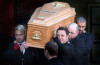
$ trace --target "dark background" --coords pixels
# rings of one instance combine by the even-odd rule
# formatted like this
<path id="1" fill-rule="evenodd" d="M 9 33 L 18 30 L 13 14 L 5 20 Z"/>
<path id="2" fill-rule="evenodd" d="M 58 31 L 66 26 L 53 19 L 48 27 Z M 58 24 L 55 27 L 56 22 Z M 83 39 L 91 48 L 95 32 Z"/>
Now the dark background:
<path id="1" fill-rule="evenodd" d="M 0 0 L 0 45 L 1 43 L 0 47 L 0 51 L 3 51 L 12 40 L 13 35 L 14 36 L 13 32 L 14 34 L 14 27 L 18 24 L 24 22 L 22 21 L 26 21 L 26 23 L 29 19 L 31 15 L 32 15 L 36 8 L 42 6 L 43 4 L 55 1 L 67 2 L 71 7 L 74 7 L 76 12 L 76 16 L 84 16 L 87 20 L 87 26 L 86 31 L 93 34 L 95 37 L 95 39 L 92 50 L 91 51 L 89 56 L 89 60 L 88 60 L 90 65 L 92 65 L 97 64 L 95 65 L 100 65 L 100 37 L 99 39 L 100 35 L 100 29 L 99 31 L 100 25 L 100 0 Z M 1 56 L 2 58 L 2 53 Z"/>

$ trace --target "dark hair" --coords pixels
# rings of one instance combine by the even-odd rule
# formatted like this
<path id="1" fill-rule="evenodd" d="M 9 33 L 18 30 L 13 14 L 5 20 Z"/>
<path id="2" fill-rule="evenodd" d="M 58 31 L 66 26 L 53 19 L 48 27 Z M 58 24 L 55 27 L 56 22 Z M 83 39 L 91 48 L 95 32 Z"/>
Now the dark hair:
<path id="1" fill-rule="evenodd" d="M 77 23 L 79 19 L 79 22 L 86 23 L 86 20 L 83 16 L 79 16 L 78 18 L 77 16 L 75 22 Z"/>
<path id="2" fill-rule="evenodd" d="M 59 27 L 57 30 L 57 31 L 60 30 L 64 30 L 68 36 L 69 33 L 69 30 L 67 28 L 63 27 Z"/>
<path id="3" fill-rule="evenodd" d="M 58 53 L 58 46 L 56 42 L 50 41 L 46 43 L 48 44 L 45 45 L 45 50 L 49 50 L 48 51 L 51 56 L 56 56 Z"/>

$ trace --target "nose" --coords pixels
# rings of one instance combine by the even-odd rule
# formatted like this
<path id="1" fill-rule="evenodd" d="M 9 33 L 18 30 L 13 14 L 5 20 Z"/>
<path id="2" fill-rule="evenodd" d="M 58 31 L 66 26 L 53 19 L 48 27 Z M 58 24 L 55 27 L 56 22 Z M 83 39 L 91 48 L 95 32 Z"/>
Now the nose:
<path id="1" fill-rule="evenodd" d="M 71 34 L 70 32 L 69 35 Z"/>
<path id="2" fill-rule="evenodd" d="M 59 40 L 61 39 L 61 36 L 58 36 Z"/>
<path id="3" fill-rule="evenodd" d="M 79 30 L 82 30 L 82 27 L 79 27 Z"/>

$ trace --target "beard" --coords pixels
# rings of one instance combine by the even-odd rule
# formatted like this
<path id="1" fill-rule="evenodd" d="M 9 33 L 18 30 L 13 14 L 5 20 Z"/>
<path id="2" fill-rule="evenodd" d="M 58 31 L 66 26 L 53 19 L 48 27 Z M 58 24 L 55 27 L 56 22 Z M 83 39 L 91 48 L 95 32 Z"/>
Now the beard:
<path id="1" fill-rule="evenodd" d="M 17 42 L 21 43 L 25 40 L 23 39 L 18 38 L 17 40 L 16 38 Z"/>
<path id="2" fill-rule="evenodd" d="M 79 30 L 79 34 L 80 34 L 84 31 Z"/>

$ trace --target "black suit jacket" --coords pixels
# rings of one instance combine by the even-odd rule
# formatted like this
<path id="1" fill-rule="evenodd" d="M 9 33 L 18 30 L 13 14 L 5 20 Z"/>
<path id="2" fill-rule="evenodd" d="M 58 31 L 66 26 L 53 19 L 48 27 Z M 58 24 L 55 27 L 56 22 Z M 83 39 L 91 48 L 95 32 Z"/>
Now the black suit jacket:
<path id="1" fill-rule="evenodd" d="M 83 33 L 78 36 L 83 39 L 85 42 L 85 48 L 86 46 L 85 54 L 88 55 L 90 51 L 91 50 L 93 45 L 94 37 L 92 34 L 87 33 Z"/>
<path id="2" fill-rule="evenodd" d="M 58 59 L 65 65 L 70 65 L 71 64 L 71 60 L 73 55 L 73 45 L 72 44 L 68 44 L 68 43 L 63 44 L 59 41 L 57 37 L 56 36 L 53 40 L 57 43 L 59 48 L 58 53 Z"/>
<path id="3" fill-rule="evenodd" d="M 35 65 L 36 63 L 37 62 L 35 56 L 36 58 L 36 55 L 31 48 L 29 48 L 25 49 L 25 53 L 23 55 L 20 51 L 20 48 L 16 49 L 14 49 L 14 43 L 11 43 L 11 44 L 8 48 L 5 53 L 5 57 L 4 55 L 6 61 L 6 65 L 10 64 L 11 65 Z"/>
<path id="4" fill-rule="evenodd" d="M 53 58 L 49 60 L 48 59 L 48 64 L 46 65 L 63 65 L 57 58 Z"/>
<path id="5" fill-rule="evenodd" d="M 83 61 L 84 59 L 84 65 L 88 65 L 87 61 L 87 57 L 89 54 L 91 50 L 93 45 L 94 37 L 92 34 L 87 33 L 83 33 L 78 36 L 83 39 L 85 42 L 85 53 Z"/>
<path id="6" fill-rule="evenodd" d="M 0 65 L 3 64 L 4 65 L 5 61 L 4 63 L 4 56 L 3 56 L 5 52 L 5 51 L 7 48 L 10 42 L 11 44 L 12 41 L 11 36 L 4 34 L 0 33 L 0 43 L 1 41 L 0 50 Z"/>
<path id="7" fill-rule="evenodd" d="M 72 63 L 72 65 L 83 65 L 83 59 L 85 52 L 85 41 L 82 39 L 78 37 L 75 38 L 69 41 L 73 44 L 74 48 L 74 53 Z"/>

